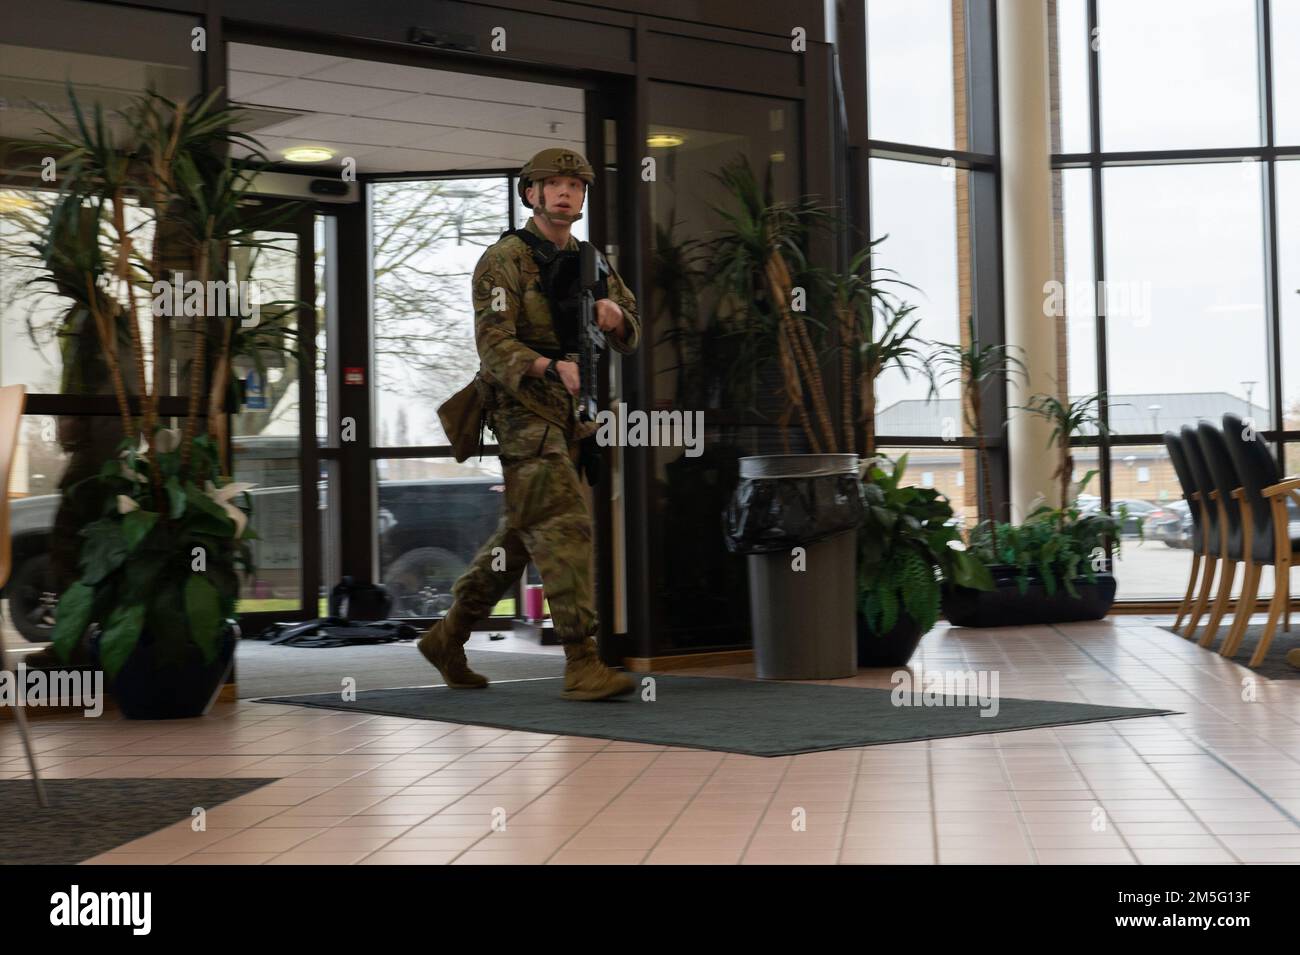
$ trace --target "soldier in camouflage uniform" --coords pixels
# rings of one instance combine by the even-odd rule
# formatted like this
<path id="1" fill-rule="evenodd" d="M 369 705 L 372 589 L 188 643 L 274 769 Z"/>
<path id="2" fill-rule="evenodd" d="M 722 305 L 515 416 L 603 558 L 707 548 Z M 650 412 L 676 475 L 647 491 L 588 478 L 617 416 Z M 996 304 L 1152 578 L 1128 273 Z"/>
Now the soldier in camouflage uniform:
<path id="1" fill-rule="evenodd" d="M 509 234 L 485 251 L 473 274 L 476 346 L 481 360 L 480 375 L 488 390 L 489 425 L 497 437 L 505 482 L 505 510 L 500 525 L 453 588 L 455 604 L 418 642 L 421 651 L 452 688 L 486 687 L 488 679 L 470 670 L 463 648 L 473 622 L 487 615 L 532 559 L 541 573 L 554 625 L 566 653 L 564 698 L 592 701 L 633 691 L 632 679 L 604 666 L 598 658 L 590 565 L 592 542 L 591 517 L 581 493 L 575 462 L 578 441 L 596 431 L 595 423 L 577 421 L 575 396 L 579 389 L 579 369 L 571 354 L 559 357 L 561 345 L 537 263 L 525 241 Z M 577 250 L 579 242 L 569 234 L 595 176 L 584 158 L 570 149 L 545 149 L 520 170 L 520 198 L 534 213 L 524 228 L 560 249 Z M 641 335 L 635 298 L 612 270 L 608 278 L 609 297 L 596 302 L 598 322 L 612 348 L 627 355 L 636 349 Z"/>

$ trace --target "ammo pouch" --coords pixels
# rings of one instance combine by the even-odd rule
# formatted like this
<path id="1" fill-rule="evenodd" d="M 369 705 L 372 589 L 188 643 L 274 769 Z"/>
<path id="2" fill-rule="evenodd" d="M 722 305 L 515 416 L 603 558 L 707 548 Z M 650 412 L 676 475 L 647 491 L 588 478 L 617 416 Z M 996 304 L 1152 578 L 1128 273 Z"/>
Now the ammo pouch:
<path id="1" fill-rule="evenodd" d="M 449 398 L 438 408 L 438 416 L 452 448 L 455 459 L 459 464 L 478 451 L 481 457 L 483 442 L 483 432 L 487 422 L 487 413 L 494 403 L 490 384 L 477 373 L 472 381 Z"/>

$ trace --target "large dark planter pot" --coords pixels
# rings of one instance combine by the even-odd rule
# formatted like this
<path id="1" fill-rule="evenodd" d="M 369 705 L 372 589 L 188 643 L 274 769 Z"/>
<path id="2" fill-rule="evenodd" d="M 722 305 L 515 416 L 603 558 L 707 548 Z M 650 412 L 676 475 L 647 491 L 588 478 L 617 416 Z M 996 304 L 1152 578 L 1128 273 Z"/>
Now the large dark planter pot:
<path id="1" fill-rule="evenodd" d="M 178 659 L 162 659 L 156 645 L 145 633 L 108 688 L 122 714 L 129 719 L 155 720 L 193 718 L 205 715 L 214 703 L 233 665 L 234 654 L 240 631 L 234 620 L 227 620 L 215 659 L 210 663 L 205 663 L 198 648 L 191 644 L 184 647 Z M 91 638 L 97 658 L 99 632 Z"/>
<path id="2" fill-rule="evenodd" d="M 859 667 L 898 667 L 908 663 L 925 633 L 917 623 L 907 613 L 901 613 L 895 627 L 883 635 L 875 633 L 868 624 L 865 615 L 857 613 L 857 651 Z"/>
<path id="3" fill-rule="evenodd" d="M 956 586 L 945 586 L 941 600 L 942 614 L 952 625 L 977 628 L 1060 623 L 1102 619 L 1110 610 L 1116 595 L 1116 581 L 1112 574 L 1097 574 L 1095 583 L 1079 577 L 1073 583 L 1080 597 L 1074 598 L 1059 584 L 1054 594 L 1048 595 L 1041 581 L 1031 580 L 1022 595 L 1010 568 L 991 568 L 996 585 L 994 590 L 982 591 Z"/>

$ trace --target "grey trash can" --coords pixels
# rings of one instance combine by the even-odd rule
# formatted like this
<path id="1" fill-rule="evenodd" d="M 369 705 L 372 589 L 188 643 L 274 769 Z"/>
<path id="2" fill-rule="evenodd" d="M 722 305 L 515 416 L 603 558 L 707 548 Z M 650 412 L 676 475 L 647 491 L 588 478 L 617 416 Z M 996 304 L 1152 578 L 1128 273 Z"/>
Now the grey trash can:
<path id="1" fill-rule="evenodd" d="M 747 554 L 751 617 L 757 678 L 779 680 L 840 679 L 857 673 L 856 579 L 857 531 L 863 504 L 855 454 L 806 454 L 742 457 L 739 462 L 740 484 L 728 510 L 728 545 L 733 551 Z M 796 566 L 795 547 L 804 548 L 800 570 Z"/>

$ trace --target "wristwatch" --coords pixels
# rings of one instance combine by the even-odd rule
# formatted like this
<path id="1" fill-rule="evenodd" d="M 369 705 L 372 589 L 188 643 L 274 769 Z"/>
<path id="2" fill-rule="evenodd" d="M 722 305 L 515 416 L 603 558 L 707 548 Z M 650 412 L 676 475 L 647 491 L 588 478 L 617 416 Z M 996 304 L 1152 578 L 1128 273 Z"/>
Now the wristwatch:
<path id="1" fill-rule="evenodd" d="M 558 359 L 551 359 L 544 372 L 544 376 L 552 379 L 556 381 L 563 381 L 557 369 L 557 363 Z"/>

